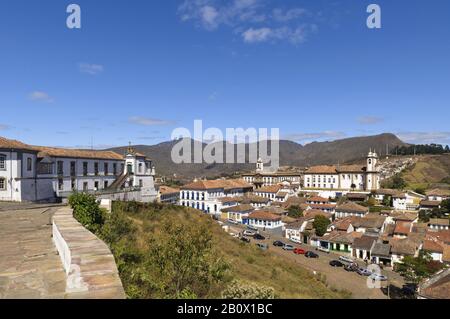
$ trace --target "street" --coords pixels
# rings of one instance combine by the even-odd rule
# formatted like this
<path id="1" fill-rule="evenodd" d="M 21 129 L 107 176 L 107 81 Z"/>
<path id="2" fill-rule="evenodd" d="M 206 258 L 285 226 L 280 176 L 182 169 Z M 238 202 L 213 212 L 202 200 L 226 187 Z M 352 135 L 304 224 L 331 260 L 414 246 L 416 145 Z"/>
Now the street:
<path id="1" fill-rule="evenodd" d="M 294 243 L 285 238 L 280 235 L 274 235 L 260 230 L 260 233 L 267 238 L 264 240 L 255 240 L 251 238 L 251 244 L 254 245 L 259 242 L 268 244 L 270 252 L 294 261 L 304 268 L 309 270 L 314 273 L 325 275 L 328 284 L 332 287 L 346 290 L 352 293 L 352 297 L 358 299 L 384 299 L 389 298 L 378 288 L 368 288 L 368 277 L 361 276 L 354 272 L 348 272 L 341 268 L 330 267 L 329 262 L 332 260 L 338 260 L 340 255 L 336 254 L 332 252 L 328 254 L 323 252 L 316 251 L 314 247 L 307 245 Z M 273 242 L 277 240 L 291 244 L 295 247 L 300 247 L 305 250 L 315 251 L 320 257 L 315 259 L 305 257 L 304 255 L 297 255 L 290 251 L 283 250 L 282 248 L 273 246 Z M 387 287 L 388 284 L 394 285 L 398 287 L 402 287 L 403 281 L 400 275 L 392 271 L 383 269 L 381 273 L 389 278 L 389 282 L 381 282 L 381 287 Z M 230 232 L 238 234 L 243 232 L 247 228 L 243 225 L 233 225 L 227 222 L 226 225 L 230 226 Z M 359 262 L 360 266 L 365 267 L 364 263 Z"/>

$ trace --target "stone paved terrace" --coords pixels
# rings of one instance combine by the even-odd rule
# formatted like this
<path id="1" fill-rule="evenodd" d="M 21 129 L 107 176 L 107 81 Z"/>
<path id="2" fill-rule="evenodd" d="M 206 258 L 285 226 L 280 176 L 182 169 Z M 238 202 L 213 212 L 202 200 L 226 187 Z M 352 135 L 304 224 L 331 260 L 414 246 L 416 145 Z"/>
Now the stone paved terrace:
<path id="1" fill-rule="evenodd" d="M 0 211 L 0 298 L 14 299 L 65 298 L 66 276 L 51 237 L 50 215 L 56 210 L 52 208 L 46 208 L 30 209 L 20 205 L 18 210 L 8 210 Z M 0 207 L 11 207 L 0 202 Z"/>
<path id="2" fill-rule="evenodd" d="M 0 203 L 0 299 L 51 299 L 94 298 L 117 299 L 125 297 L 114 260 L 107 246 L 86 230 L 72 218 L 70 209 L 51 206 L 44 208 L 39 205 L 13 205 Z M 60 233 L 68 243 L 73 252 L 71 261 L 73 265 L 77 265 L 81 271 L 81 276 L 67 276 L 52 239 L 52 228 L 51 224 L 52 216 L 58 220 Z"/>

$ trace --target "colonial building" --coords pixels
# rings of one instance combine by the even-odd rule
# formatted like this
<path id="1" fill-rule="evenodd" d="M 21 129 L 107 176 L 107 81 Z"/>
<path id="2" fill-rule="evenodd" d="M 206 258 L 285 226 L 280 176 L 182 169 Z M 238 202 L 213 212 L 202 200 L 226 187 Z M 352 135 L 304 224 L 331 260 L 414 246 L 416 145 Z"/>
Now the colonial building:
<path id="1" fill-rule="evenodd" d="M 219 179 L 217 180 L 198 180 L 184 186 L 180 189 L 180 205 L 190 207 L 215 215 L 219 215 L 223 206 L 228 207 L 230 205 L 223 205 L 222 199 L 225 198 L 241 197 L 253 191 L 253 186 L 241 179 L 229 180 Z"/>
<path id="2" fill-rule="evenodd" d="M 365 166 L 355 165 L 317 166 L 307 169 L 304 174 L 304 189 L 320 190 L 351 191 L 366 191 L 368 192 L 376 190 L 380 188 L 380 182 L 378 162 L 378 155 L 374 152 L 370 151 L 367 157 Z"/>
<path id="3" fill-rule="evenodd" d="M 133 190 L 136 199 L 144 201 L 152 201 L 156 199 L 156 192 L 154 186 L 154 180 L 155 170 L 151 161 L 141 154 L 135 152 L 131 147 L 125 155 L 109 151 L 81 150 L 46 147 L 28 145 L 21 142 L 0 137 L 0 200 L 7 201 L 53 201 L 66 197 L 74 192 L 90 192 L 94 193 L 123 191 L 123 189 Z"/>
<path id="4" fill-rule="evenodd" d="M 301 172 L 285 172 L 279 171 L 273 172 L 265 171 L 262 159 L 259 159 L 257 163 L 255 172 L 246 174 L 242 174 L 242 177 L 245 181 L 254 185 L 256 189 L 269 186 L 285 183 L 295 186 L 296 184 L 299 189 L 300 187 L 302 175 Z"/>
<path id="5" fill-rule="evenodd" d="M 160 185 L 158 189 L 158 202 L 176 205 L 178 204 L 179 200 L 180 189 L 176 188 L 168 187 L 170 186 Z"/>

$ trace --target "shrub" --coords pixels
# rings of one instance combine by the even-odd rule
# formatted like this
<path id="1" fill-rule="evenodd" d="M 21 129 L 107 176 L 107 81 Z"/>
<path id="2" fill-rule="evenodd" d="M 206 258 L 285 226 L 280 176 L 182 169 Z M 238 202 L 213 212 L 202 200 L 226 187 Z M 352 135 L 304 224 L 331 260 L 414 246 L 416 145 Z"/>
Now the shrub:
<path id="1" fill-rule="evenodd" d="M 99 206 L 96 200 L 95 196 L 89 194 L 83 193 L 73 193 L 69 198 L 69 204 L 73 210 L 73 214 L 74 218 L 90 231 L 96 234 L 100 232 L 105 220 L 105 214 Z"/>
<path id="2" fill-rule="evenodd" d="M 255 284 L 248 284 L 240 282 L 235 280 L 222 292 L 222 297 L 225 299 L 275 299 L 275 293 L 273 287 L 262 286 Z"/>

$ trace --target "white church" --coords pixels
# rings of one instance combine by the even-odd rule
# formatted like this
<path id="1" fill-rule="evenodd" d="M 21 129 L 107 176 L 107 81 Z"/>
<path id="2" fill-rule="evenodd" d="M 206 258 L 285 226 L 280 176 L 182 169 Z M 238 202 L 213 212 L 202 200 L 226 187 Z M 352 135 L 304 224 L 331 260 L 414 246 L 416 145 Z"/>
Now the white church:
<path id="1" fill-rule="evenodd" d="M 366 165 L 338 165 L 328 166 L 324 165 L 311 167 L 306 170 L 304 174 L 303 189 L 321 190 L 359 191 L 368 192 L 380 189 L 380 170 L 378 164 L 378 157 L 377 153 L 370 150 L 366 159 Z"/>
<path id="2" fill-rule="evenodd" d="M 81 150 L 34 146 L 17 141 L 0 137 L 0 201 L 27 202 L 35 202 L 54 201 L 66 198 L 73 192 L 86 192 L 96 194 L 104 198 L 123 199 L 130 198 L 145 202 L 155 201 L 157 194 L 154 185 L 155 170 L 151 160 L 136 152 L 130 146 L 124 155 L 109 151 Z"/>

